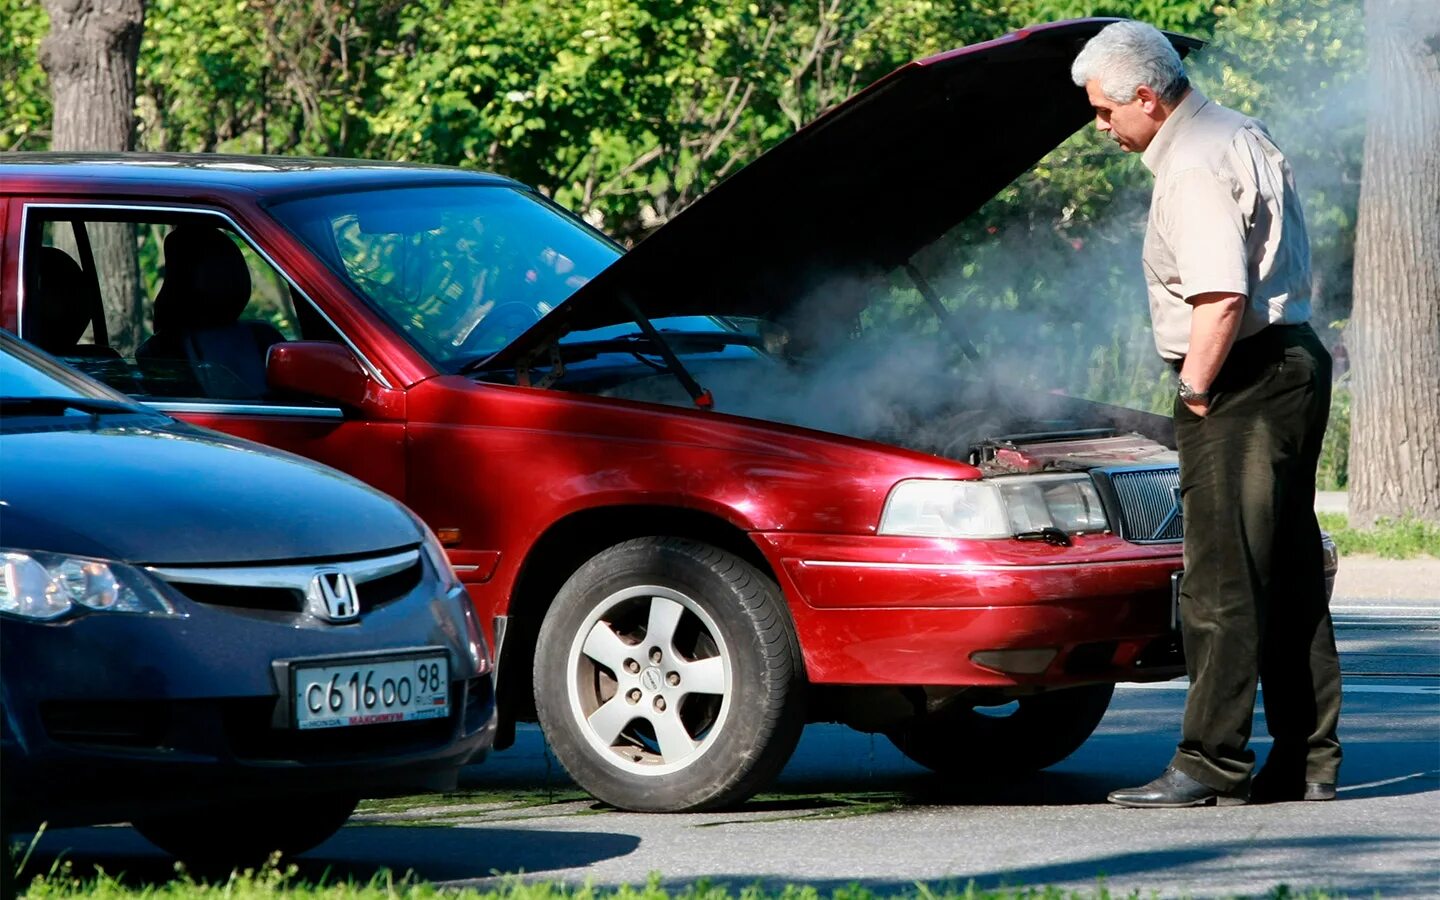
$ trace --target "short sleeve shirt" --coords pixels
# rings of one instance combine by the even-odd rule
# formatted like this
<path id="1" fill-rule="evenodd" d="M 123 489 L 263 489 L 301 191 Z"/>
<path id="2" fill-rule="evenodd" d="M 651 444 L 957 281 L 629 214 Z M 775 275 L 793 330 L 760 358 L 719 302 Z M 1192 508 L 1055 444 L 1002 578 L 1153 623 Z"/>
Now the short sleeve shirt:
<path id="1" fill-rule="evenodd" d="M 1269 325 L 1306 323 L 1311 315 L 1310 249 L 1301 205 L 1289 164 L 1259 121 L 1220 106 L 1193 89 L 1164 122 L 1142 157 L 1155 178 L 1143 256 L 1156 347 L 1162 357 L 1177 360 L 1188 353 L 1193 296 L 1214 291 L 1245 295 L 1247 302 L 1237 339 L 1247 338 Z"/>

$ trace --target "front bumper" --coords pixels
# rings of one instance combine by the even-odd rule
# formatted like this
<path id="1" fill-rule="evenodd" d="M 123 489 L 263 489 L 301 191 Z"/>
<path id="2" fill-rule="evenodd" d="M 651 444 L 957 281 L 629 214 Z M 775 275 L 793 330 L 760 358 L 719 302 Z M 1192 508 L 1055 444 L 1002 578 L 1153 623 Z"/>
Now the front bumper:
<path id="1" fill-rule="evenodd" d="M 985 541 L 765 533 L 755 536 L 782 580 L 803 650 L 808 678 L 814 683 L 958 686 L 1059 686 L 1098 682 L 1165 680 L 1184 673 L 1178 637 L 1171 628 L 1171 574 L 1182 567 L 1180 544 L 1136 545 L 1108 535 L 1078 537 L 1070 548 L 1018 541 Z M 975 652 L 1053 649 L 1056 655 L 1038 671 L 1003 671 L 975 662 Z"/>
<path id="2" fill-rule="evenodd" d="M 810 682 L 819 684 L 1023 687 L 1059 687 L 1086 683 L 1166 680 L 1185 674 L 1183 648 L 1174 624 L 1172 575 L 1183 568 L 1181 543 L 1138 545 L 1111 535 L 1080 536 L 1068 547 L 1010 540 L 977 540 L 759 533 L 753 535 L 778 575 L 796 626 Z M 1323 536 L 1327 597 L 1332 590 L 1339 560 L 1329 536 Z M 1052 651 L 1054 656 L 1036 666 L 1037 654 L 1011 651 Z M 997 657 L 1015 661 L 993 666 Z"/>
<path id="3" fill-rule="evenodd" d="M 412 595 L 344 625 L 324 625 L 273 612 L 217 607 L 176 598 L 182 617 L 94 614 L 48 624 L 6 618 L 0 631 L 4 709 L 0 748 L 8 827 L 97 823 L 212 806 L 233 798 L 284 797 L 307 793 L 348 793 L 363 797 L 454 787 L 460 766 L 482 759 L 495 739 L 495 707 L 488 651 L 471 646 L 480 633 L 466 593 L 459 588 L 443 596 L 423 596 L 428 580 Z M 305 731 L 293 730 L 277 713 L 286 690 L 272 662 L 344 654 L 373 654 L 415 647 L 444 648 L 449 661 L 451 706 L 446 719 Z"/>

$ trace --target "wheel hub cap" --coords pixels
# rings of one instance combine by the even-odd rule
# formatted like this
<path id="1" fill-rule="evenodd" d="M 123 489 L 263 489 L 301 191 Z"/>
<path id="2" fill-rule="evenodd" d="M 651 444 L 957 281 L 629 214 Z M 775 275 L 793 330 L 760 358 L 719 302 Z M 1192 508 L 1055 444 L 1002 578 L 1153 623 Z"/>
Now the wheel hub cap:
<path id="1" fill-rule="evenodd" d="M 694 599 L 669 587 L 635 586 L 617 592 L 599 603 L 575 634 L 568 657 L 570 710 L 587 743 L 608 763 L 635 774 L 658 776 L 681 770 L 701 758 L 723 730 L 729 714 L 732 676 L 728 645 L 714 620 Z"/>

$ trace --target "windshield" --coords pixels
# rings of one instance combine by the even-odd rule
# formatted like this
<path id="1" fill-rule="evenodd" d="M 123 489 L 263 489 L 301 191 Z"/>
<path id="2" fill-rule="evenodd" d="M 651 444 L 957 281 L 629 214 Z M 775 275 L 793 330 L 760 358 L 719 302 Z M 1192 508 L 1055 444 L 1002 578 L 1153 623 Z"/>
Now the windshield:
<path id="1" fill-rule="evenodd" d="M 275 204 L 273 212 L 442 371 L 455 373 L 465 364 L 501 349 L 615 260 L 621 252 L 595 232 L 533 194 L 505 185 L 413 187 L 319 196 Z"/>
<path id="2" fill-rule="evenodd" d="M 0 332 L 0 398 L 23 400 L 49 398 L 110 401 L 131 405 L 123 396 L 42 355 L 7 333 Z"/>

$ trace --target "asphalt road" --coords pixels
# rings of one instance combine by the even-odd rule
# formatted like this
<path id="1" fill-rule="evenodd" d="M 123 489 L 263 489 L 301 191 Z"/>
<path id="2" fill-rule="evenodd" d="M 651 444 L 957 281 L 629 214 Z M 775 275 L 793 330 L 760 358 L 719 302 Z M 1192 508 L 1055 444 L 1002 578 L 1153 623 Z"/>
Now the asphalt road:
<path id="1" fill-rule="evenodd" d="M 1366 590 L 1373 582 L 1341 583 L 1333 604 L 1346 677 L 1342 733 L 1346 754 L 1338 802 L 1167 811 L 1118 809 L 1103 802 L 1108 790 L 1147 780 L 1165 766 L 1178 733 L 1185 683 L 1122 687 L 1097 734 L 1073 758 L 1022 782 L 953 784 L 907 761 L 884 740 L 837 726 L 811 726 L 776 787 L 739 810 L 712 814 L 662 816 L 621 813 L 579 798 L 533 729 L 522 731 L 517 745 L 469 771 L 474 799 L 359 815 L 335 838 L 301 858 L 302 874 L 366 878 L 382 867 L 452 884 L 489 884 L 509 875 L 603 885 L 640 882 L 655 871 L 671 886 L 706 878 L 733 886 L 804 882 L 825 890 L 858 882 L 882 893 L 914 892 L 916 881 L 942 886 L 1055 885 L 1085 890 L 1103 881 L 1114 893 L 1198 897 L 1262 894 L 1279 884 L 1327 888 L 1352 897 L 1440 897 L 1440 579 L 1396 576 L 1393 589 Z M 31 866 L 45 868 L 61 853 L 83 869 L 94 864 L 141 881 L 164 881 L 171 863 L 127 827 L 55 831 L 42 838 Z M 1263 755 L 1269 739 L 1258 737 L 1254 747 Z M 496 803 L 497 791 L 519 799 Z M 1258 710 L 1256 735 L 1266 734 Z"/>

